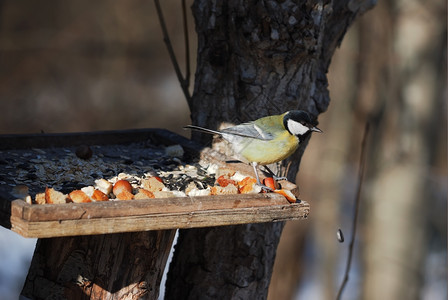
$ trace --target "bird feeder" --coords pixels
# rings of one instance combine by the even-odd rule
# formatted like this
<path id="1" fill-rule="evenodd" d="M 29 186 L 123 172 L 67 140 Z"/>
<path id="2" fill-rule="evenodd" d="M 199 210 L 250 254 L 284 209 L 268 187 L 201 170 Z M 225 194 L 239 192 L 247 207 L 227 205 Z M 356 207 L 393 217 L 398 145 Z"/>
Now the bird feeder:
<path id="1" fill-rule="evenodd" d="M 298 200 L 292 203 L 282 193 L 254 193 L 210 194 L 199 192 L 188 195 L 182 190 L 188 185 L 199 185 L 198 191 L 205 190 L 216 181 L 208 168 L 231 170 L 245 176 L 253 176 L 251 167 L 242 163 L 229 162 L 228 158 L 209 148 L 205 148 L 181 136 L 162 129 L 135 130 L 58 134 L 0 135 L 0 224 L 24 237 L 39 238 L 22 293 L 26 297 L 36 299 L 52 297 L 69 299 L 92 298 L 104 299 L 110 297 L 135 299 L 144 296 L 150 299 L 157 299 L 161 278 L 176 230 L 180 228 L 194 228 L 305 219 L 309 212 L 308 202 Z M 117 181 L 123 179 L 134 185 L 131 197 L 135 197 L 141 183 L 151 176 L 158 177 L 164 184 L 163 190 L 154 192 L 155 198 L 141 196 L 137 199 L 121 200 L 107 196 L 105 201 L 92 201 L 92 195 L 87 190 L 99 180 Z M 85 191 L 91 201 L 74 203 L 68 195 L 75 190 Z M 36 204 L 38 195 L 43 193 L 45 201 L 63 195 L 61 204 Z M 282 189 L 298 197 L 298 187 L 288 181 L 281 181 Z"/>

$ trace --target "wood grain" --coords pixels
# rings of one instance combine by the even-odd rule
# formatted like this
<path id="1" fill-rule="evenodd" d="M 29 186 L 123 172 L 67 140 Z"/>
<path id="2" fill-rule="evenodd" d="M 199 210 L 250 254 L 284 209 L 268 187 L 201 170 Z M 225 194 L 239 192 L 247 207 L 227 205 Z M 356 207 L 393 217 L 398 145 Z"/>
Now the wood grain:
<path id="1" fill-rule="evenodd" d="M 158 299 L 160 283 L 176 230 L 161 231 L 139 232 L 102 235 L 53 238 L 38 240 L 31 266 L 21 294 L 32 299 L 143 299 Z"/>
<path id="2" fill-rule="evenodd" d="M 30 205 L 20 200 L 15 200 L 12 204 L 11 215 L 21 218 L 28 221 L 41 221 L 83 219 L 108 218 L 128 216 L 134 216 L 150 214 L 177 213 L 204 210 L 236 209 L 250 207 L 258 207 L 283 204 L 288 203 L 283 196 L 276 194 L 240 194 L 238 195 L 223 195 L 196 197 L 179 197 L 124 201 L 111 201 L 84 203 L 76 203 L 49 205 Z"/>
<path id="3" fill-rule="evenodd" d="M 302 219 L 308 218 L 309 210 L 309 205 L 305 202 L 290 204 L 282 196 L 272 195 L 283 204 L 277 204 L 253 206 L 245 205 L 245 202 L 253 202 L 252 200 L 239 202 L 240 207 L 230 207 L 235 204 L 234 200 L 221 202 L 230 202 L 218 208 L 209 207 L 201 210 L 189 210 L 188 206 L 178 209 L 173 205 L 173 211 L 156 212 L 123 216 L 72 219 L 39 221 L 29 221 L 16 216 L 11 216 L 12 230 L 26 237 L 35 237 L 39 238 L 114 233 L 185 228 L 208 227 L 240 224 L 257 223 Z M 260 202 L 267 202 L 262 200 Z"/>

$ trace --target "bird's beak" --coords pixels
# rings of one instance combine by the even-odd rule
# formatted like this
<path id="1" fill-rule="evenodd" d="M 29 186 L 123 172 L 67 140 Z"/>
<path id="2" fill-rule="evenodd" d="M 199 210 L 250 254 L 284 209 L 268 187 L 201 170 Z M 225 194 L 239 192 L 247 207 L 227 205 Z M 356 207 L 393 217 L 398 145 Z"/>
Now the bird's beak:
<path id="1" fill-rule="evenodd" d="M 324 132 L 320 129 L 316 127 L 312 127 L 311 130 L 312 131 L 322 133 Z"/>

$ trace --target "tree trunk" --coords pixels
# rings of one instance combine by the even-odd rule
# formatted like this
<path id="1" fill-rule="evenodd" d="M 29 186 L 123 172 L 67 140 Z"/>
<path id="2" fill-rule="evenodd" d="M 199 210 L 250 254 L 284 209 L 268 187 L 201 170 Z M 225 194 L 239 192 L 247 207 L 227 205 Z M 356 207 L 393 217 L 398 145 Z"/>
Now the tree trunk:
<path id="1" fill-rule="evenodd" d="M 367 212 L 365 220 L 366 236 L 363 254 L 365 274 L 363 299 L 420 299 L 425 277 L 424 268 L 426 253 L 430 238 L 428 232 L 429 212 L 437 206 L 436 198 L 431 189 L 431 170 L 438 144 L 446 141 L 446 130 L 444 133 L 442 122 L 445 111 L 441 108 L 446 106 L 446 98 L 442 95 L 446 90 L 446 16 L 441 12 L 437 18 L 436 11 L 445 12 L 444 5 L 437 1 L 417 2 L 413 5 L 398 5 L 393 1 L 383 1 L 378 8 L 382 12 L 381 17 L 377 16 L 364 20 L 380 31 L 375 33 L 381 42 L 377 47 L 366 42 L 364 46 L 361 61 L 373 61 L 382 72 L 374 72 L 369 65 L 363 67 L 369 71 L 367 78 L 360 82 L 360 99 L 363 110 L 374 114 L 378 123 L 373 132 L 372 166 L 369 176 L 371 180 Z M 371 108 L 371 99 L 376 99 L 377 107 Z M 383 53 L 383 59 L 378 59 L 379 50 Z M 372 30 L 367 29 L 363 31 L 372 34 Z"/>
<path id="2" fill-rule="evenodd" d="M 236 124 L 293 109 L 304 109 L 316 117 L 326 109 L 329 103 L 326 74 L 333 52 L 341 41 L 349 25 L 356 16 L 372 6 L 373 1 L 340 1 L 325 3 L 318 1 L 299 3 L 268 1 L 215 1 L 200 0 L 194 2 L 193 9 L 198 35 L 198 57 L 194 93 L 190 104 L 192 121 L 196 125 L 212 128 L 217 128 L 226 123 Z M 223 298 L 262 299 L 266 298 L 278 241 L 283 227 L 283 223 L 274 223 L 188 230 L 181 230 L 167 282 L 167 299 L 200 299 Z M 294 155 L 277 166 L 278 173 L 294 181 L 307 140 Z M 211 137 L 193 134 L 193 138 L 204 143 L 209 142 Z M 214 148 L 227 149 L 221 143 L 214 143 Z"/>
<path id="3" fill-rule="evenodd" d="M 159 291 L 159 286 L 174 236 L 175 230 L 126 233 L 86 236 L 39 239 L 35 251 L 29 272 L 21 294 L 32 299 L 141 299 L 157 299 Z"/>

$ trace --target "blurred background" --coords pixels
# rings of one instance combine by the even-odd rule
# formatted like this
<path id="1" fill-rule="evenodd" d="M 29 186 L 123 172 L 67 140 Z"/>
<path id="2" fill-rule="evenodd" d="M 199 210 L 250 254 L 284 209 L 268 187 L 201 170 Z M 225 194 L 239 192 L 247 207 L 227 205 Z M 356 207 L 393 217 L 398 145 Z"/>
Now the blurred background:
<path id="1" fill-rule="evenodd" d="M 343 299 L 446 299 L 447 241 L 447 153 L 446 2 L 433 0 L 384 1 L 380 1 L 375 8 L 359 18 L 349 30 L 334 57 L 329 72 L 330 108 L 318 118 L 324 135 L 313 136 L 305 153 L 297 179 L 303 199 L 311 203 L 311 214 L 307 221 L 289 222 L 286 226 L 279 247 L 268 299 L 334 299 L 342 279 L 347 257 L 356 188 L 361 141 L 367 119 L 372 123 L 367 147 L 366 174 L 364 181 L 353 265 Z M 164 45 L 153 1 L 91 1 L 79 0 L 13 1 L 0 1 L 0 133 L 68 132 L 136 128 L 161 127 L 185 135 L 182 127 L 190 122 L 189 111 Z M 26 275 L 36 240 L 23 238 L 0 227 L 0 293 L 3 299 L 17 299 Z M 182 68 L 185 62 L 180 1 L 171 0 L 162 3 L 170 36 Z M 195 62 L 195 37 L 193 19 L 189 14 L 189 22 L 192 70 Z M 335 235 L 339 228 L 345 233 L 345 243 L 339 243 Z"/>

